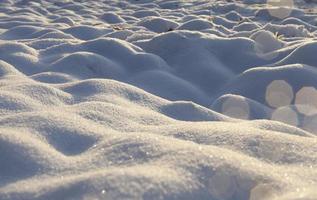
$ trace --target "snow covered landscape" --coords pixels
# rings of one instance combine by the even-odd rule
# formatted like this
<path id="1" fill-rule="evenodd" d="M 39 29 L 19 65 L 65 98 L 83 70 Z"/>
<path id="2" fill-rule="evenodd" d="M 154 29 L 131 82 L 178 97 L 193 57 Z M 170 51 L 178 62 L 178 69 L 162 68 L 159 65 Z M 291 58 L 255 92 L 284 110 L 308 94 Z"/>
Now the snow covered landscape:
<path id="1" fill-rule="evenodd" d="M 317 200 L 317 0 L 0 0 L 0 200 L 102 200 L 106 199 L 257 200 Z"/>

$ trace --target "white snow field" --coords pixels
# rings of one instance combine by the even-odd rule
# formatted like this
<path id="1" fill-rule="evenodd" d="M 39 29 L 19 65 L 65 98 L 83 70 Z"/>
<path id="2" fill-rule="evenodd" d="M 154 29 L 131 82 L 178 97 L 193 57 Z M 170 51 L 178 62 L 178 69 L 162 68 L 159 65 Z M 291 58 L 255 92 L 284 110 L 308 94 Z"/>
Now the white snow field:
<path id="1" fill-rule="evenodd" d="M 143 0 L 0 0 L 0 200 L 106 200 L 110 199 L 229 200 L 317 200 L 317 5 L 315 0 Z"/>

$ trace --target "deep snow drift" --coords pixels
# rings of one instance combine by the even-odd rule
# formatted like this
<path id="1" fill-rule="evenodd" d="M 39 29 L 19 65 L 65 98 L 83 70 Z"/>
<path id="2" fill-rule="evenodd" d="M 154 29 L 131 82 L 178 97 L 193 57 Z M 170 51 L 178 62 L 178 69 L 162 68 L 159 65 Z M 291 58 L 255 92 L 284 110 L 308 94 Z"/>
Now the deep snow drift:
<path id="1" fill-rule="evenodd" d="M 0 200 L 113 199 L 173 199 L 262 200 L 317 199 L 317 70 L 317 24 L 316 1 L 266 0 L 223 1 L 219 0 L 96 0 L 92 1 L 68 0 L 19 0 L 0 0 Z"/>

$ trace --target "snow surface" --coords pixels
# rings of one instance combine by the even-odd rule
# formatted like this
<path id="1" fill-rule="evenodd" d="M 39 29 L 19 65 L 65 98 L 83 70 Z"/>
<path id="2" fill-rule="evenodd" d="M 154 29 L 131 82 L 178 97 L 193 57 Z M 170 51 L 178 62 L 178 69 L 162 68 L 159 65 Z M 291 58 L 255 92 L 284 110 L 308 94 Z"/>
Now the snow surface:
<path id="1" fill-rule="evenodd" d="M 317 55 L 317 22 L 316 1 L 270 0 L 111 0 L 0 0 L 0 200 L 24 200 L 163 199 L 254 200 L 300 200 L 317 199 Z"/>

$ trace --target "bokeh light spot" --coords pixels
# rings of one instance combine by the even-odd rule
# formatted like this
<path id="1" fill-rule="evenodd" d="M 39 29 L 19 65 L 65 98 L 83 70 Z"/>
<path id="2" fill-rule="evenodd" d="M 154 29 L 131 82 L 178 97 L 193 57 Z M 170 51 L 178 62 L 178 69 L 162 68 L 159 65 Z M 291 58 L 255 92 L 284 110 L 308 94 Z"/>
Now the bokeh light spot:
<path id="1" fill-rule="evenodd" d="M 290 16 L 291 13 L 294 6 L 294 1 L 292 0 L 268 0 L 267 2 L 267 6 L 269 14 L 274 17 L 281 19 L 283 19 Z"/>
<path id="2" fill-rule="evenodd" d="M 231 117 L 241 119 L 249 119 L 250 115 L 250 110 L 249 105 L 244 98 L 240 97 L 229 97 L 229 98 L 225 100 L 225 101 L 222 105 L 222 114 L 224 114 Z"/>
<path id="3" fill-rule="evenodd" d="M 219 171 L 217 171 L 210 180 L 209 183 L 209 191 L 213 198 L 217 200 L 224 200 L 231 199 L 232 197 L 235 193 L 237 189 L 236 181 L 234 177 L 227 172 Z"/>
<path id="4" fill-rule="evenodd" d="M 315 116 L 306 116 L 303 121 L 302 128 L 314 134 L 317 134 L 317 115 L 313 115 Z"/>
<path id="5" fill-rule="evenodd" d="M 311 115 L 317 114 L 317 90 L 313 87 L 303 87 L 303 88 L 299 90 L 296 94 L 295 101 L 296 106 L 298 110 L 298 112 L 302 113 L 302 114 L 310 116 Z"/>
<path id="6" fill-rule="evenodd" d="M 282 80 L 275 80 L 267 87 L 265 96 L 267 104 L 274 108 L 290 105 L 294 97 L 294 95 L 292 87 L 286 81 Z"/>
<path id="7" fill-rule="evenodd" d="M 277 121 L 278 121 L 294 126 L 298 126 L 299 122 L 297 113 L 292 108 L 288 107 L 281 107 L 277 109 L 272 113 L 271 119 Z"/>
<path id="8" fill-rule="evenodd" d="M 249 200 L 264 200 L 271 199 L 274 195 L 275 192 L 270 184 L 260 184 L 256 186 L 250 191 L 250 195 Z"/>

